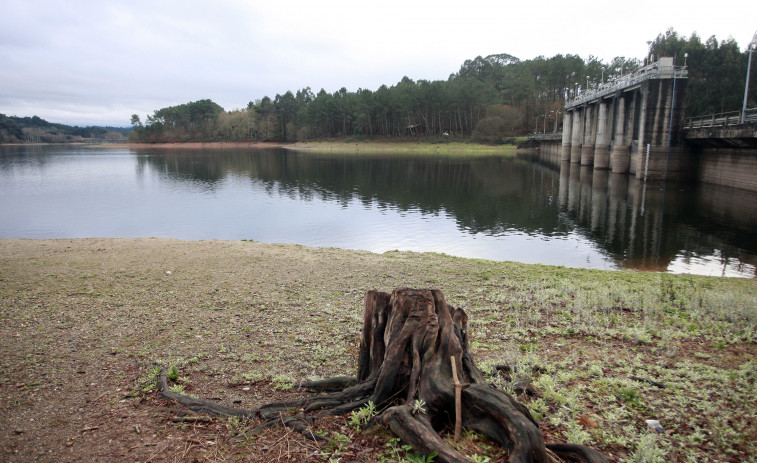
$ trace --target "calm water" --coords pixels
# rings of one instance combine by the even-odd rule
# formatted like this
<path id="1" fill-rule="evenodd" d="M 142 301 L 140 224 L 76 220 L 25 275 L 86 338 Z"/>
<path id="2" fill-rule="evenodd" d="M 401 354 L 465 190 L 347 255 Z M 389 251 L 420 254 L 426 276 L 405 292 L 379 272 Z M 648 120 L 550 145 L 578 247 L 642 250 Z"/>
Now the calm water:
<path id="1" fill-rule="evenodd" d="M 384 155 L 327 155 L 277 150 L 201 150 L 181 151 L 48 147 L 0 147 L 0 238 L 147 237 L 163 237 L 185 239 L 240 239 L 376 251 L 398 250 L 431 251 L 467 257 L 605 269 L 632 268 L 684 273 L 754 277 L 757 260 L 757 195 L 723 188 L 666 189 L 645 188 L 634 179 L 568 164 L 552 168 L 523 158 Z"/>

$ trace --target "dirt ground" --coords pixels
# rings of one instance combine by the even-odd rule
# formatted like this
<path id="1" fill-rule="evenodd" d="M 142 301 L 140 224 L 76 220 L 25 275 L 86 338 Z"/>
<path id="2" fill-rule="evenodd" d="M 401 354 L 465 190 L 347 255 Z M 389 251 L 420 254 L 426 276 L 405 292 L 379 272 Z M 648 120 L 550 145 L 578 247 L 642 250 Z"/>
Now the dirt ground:
<path id="1" fill-rule="evenodd" d="M 552 375 L 536 383 L 547 392 L 531 406 L 543 412 L 539 422 L 548 441 L 564 441 L 567 436 L 597 444 L 611 461 L 626 461 L 631 453 L 661 448 L 681 461 L 691 449 L 711 461 L 737 461 L 753 450 L 757 421 L 749 406 L 755 382 L 753 366 L 757 351 L 753 335 L 755 282 L 626 272 L 602 272 L 456 258 L 442 255 L 392 251 L 380 255 L 368 252 L 239 241 L 183 241 L 163 239 L 82 239 L 74 240 L 0 240 L 0 461 L 98 461 L 151 462 L 196 461 L 402 461 L 409 450 L 385 431 L 357 432 L 344 416 L 320 421 L 317 429 L 330 437 L 331 443 L 317 445 L 283 428 L 270 428 L 253 435 L 248 432 L 258 423 L 189 415 L 185 409 L 156 395 L 155 365 L 174 365 L 180 372 L 175 385 L 185 393 L 239 407 L 252 408 L 271 401 L 304 394 L 291 387 L 294 381 L 355 374 L 365 292 L 373 288 L 388 292 L 397 287 L 442 288 L 449 303 L 470 313 L 472 347 L 478 366 L 536 352 Z M 710 328 L 706 312 L 686 313 L 676 303 L 689 295 L 733 307 Z M 648 432 L 644 420 L 669 405 L 663 426 L 677 430 L 654 444 L 643 440 Z M 492 463 L 506 458 L 473 434 L 465 440 L 465 454 L 491 455 Z M 644 313 L 652 296 L 666 299 L 657 312 Z M 633 379 L 633 375 L 674 384 L 665 389 Z M 663 330 L 676 329 L 669 337 Z"/>
<path id="2" fill-rule="evenodd" d="M 220 241 L 185 242 L 160 239 L 91 239 L 83 240 L 0 240 L 0 283 L 2 290 L 0 335 L 2 352 L 0 386 L 0 461 L 208 461 L 241 458 L 245 461 L 320 461 L 319 448 L 301 437 L 279 429 L 266 431 L 252 442 L 234 440 L 225 420 L 180 421 L 187 411 L 157 396 L 147 378 L 153 364 L 181 364 L 187 393 L 241 407 L 251 407 L 297 393 L 276 390 L 275 377 L 285 382 L 315 374 L 321 377 L 353 373 L 362 317 L 362 295 L 372 284 L 388 288 L 381 283 L 392 279 L 392 258 L 364 252 Z M 316 361 L 301 354 L 305 345 L 316 346 Z M 347 319 L 334 319 L 338 307 L 350 307 Z M 371 451 L 366 436 L 356 454 Z M 344 427 L 343 419 L 332 425 L 337 432 Z"/>

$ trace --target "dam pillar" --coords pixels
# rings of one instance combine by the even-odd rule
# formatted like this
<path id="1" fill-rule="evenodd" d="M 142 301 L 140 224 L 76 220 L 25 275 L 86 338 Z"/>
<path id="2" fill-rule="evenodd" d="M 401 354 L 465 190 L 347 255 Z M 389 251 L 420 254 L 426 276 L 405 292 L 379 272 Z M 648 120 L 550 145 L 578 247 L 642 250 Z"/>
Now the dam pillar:
<path id="1" fill-rule="evenodd" d="M 640 137 L 638 163 L 640 167 L 646 165 L 646 145 L 650 144 L 647 179 L 651 181 L 660 181 L 666 178 L 676 181 L 681 180 L 690 180 L 695 173 L 695 165 L 683 144 L 683 138 L 681 131 L 685 106 L 685 101 L 684 97 L 688 79 L 652 79 L 647 82 L 645 112 L 645 118 L 641 118 L 643 125 L 641 129 L 644 136 Z M 643 179 L 645 168 L 638 168 L 635 173 L 637 178 Z"/>
<path id="2" fill-rule="evenodd" d="M 608 169 L 610 161 L 610 137 L 608 125 L 608 104 L 605 100 L 601 100 L 598 105 L 598 115 L 596 141 L 594 149 L 594 160 L 593 164 L 595 169 Z"/>
<path id="3" fill-rule="evenodd" d="M 594 120 L 595 105 L 590 104 L 586 106 L 584 118 L 584 136 L 582 145 L 580 162 L 582 166 L 592 165 L 594 160 L 594 145 L 595 127 Z"/>
<path id="4" fill-rule="evenodd" d="M 561 144 L 559 160 L 560 162 L 565 161 L 569 161 L 570 157 L 572 128 L 572 120 L 573 112 L 566 111 L 564 112 L 563 123 L 562 140 Z"/>
<path id="5" fill-rule="evenodd" d="M 612 150 L 610 154 L 610 168 L 613 173 L 627 173 L 628 169 L 630 156 L 629 147 L 627 143 L 626 124 L 626 117 L 625 100 L 622 94 L 616 100 L 615 131 L 614 141 Z"/>
<path id="6" fill-rule="evenodd" d="M 572 119 L 571 147 L 570 152 L 570 160 L 572 163 L 576 163 L 580 162 L 581 153 L 582 131 L 582 123 L 584 111 L 576 107 Z"/>

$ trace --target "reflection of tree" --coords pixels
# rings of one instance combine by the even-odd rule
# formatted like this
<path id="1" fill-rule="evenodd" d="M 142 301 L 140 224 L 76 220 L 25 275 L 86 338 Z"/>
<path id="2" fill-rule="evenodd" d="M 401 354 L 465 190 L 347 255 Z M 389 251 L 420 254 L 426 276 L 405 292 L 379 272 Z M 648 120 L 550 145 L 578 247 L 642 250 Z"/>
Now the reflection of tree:
<path id="1" fill-rule="evenodd" d="M 460 227 L 475 233 L 499 234 L 509 229 L 517 229 L 527 233 L 562 234 L 569 232 L 569 228 L 560 222 L 555 201 L 557 174 L 543 167 L 518 160 L 493 156 L 461 159 L 424 156 L 415 157 L 383 155 L 337 156 L 298 153 L 284 150 L 239 151 L 235 150 L 169 152 L 157 151 L 140 151 L 140 163 L 146 163 L 173 181 L 200 182 L 211 188 L 229 174 L 241 175 L 265 185 L 267 191 L 305 199 L 316 196 L 346 204 L 356 198 L 368 207 L 375 202 L 381 207 L 392 207 L 402 211 L 417 210 L 427 214 L 445 213 L 455 217 Z"/>
<path id="2" fill-rule="evenodd" d="M 454 217 L 459 227 L 469 232 L 496 235 L 512 230 L 524 233 L 554 236 L 577 232 L 596 244 L 624 266 L 664 270 L 675 257 L 688 251 L 705 255 L 722 254 L 724 258 L 743 257 L 744 252 L 757 256 L 757 248 L 752 239 L 757 217 L 750 205 L 754 204 L 755 194 L 725 190 L 699 187 L 694 192 L 674 187 L 667 188 L 664 208 L 661 185 L 652 185 L 645 190 L 636 178 L 566 163 L 559 169 L 519 159 L 496 157 L 456 158 L 450 157 L 378 155 L 338 155 L 306 154 L 283 150 L 205 150 L 182 152 L 140 151 L 139 162 L 152 168 L 171 180 L 199 185 L 202 189 L 213 189 L 227 176 L 243 177 L 262 185 L 269 194 L 309 200 L 316 197 L 346 205 L 357 199 L 368 207 L 373 205 L 405 211 L 417 210 L 427 214 L 447 214 Z"/>

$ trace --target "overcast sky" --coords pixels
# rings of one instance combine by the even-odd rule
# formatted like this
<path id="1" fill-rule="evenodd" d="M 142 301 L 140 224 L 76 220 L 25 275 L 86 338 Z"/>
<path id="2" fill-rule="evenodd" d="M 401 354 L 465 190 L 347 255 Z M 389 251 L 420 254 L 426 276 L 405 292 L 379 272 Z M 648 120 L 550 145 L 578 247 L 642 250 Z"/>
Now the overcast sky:
<path id="1" fill-rule="evenodd" d="M 208 98 L 229 110 L 246 107 L 248 101 L 309 87 L 316 93 L 322 88 L 331 93 L 344 86 L 351 91 L 395 85 L 405 75 L 414 80 L 446 80 L 467 59 L 505 52 L 524 60 L 541 55 L 577 54 L 586 59 L 590 54 L 608 62 L 612 57 L 644 58 L 648 42 L 670 27 L 688 38 L 694 31 L 704 40 L 713 35 L 720 41 L 733 37 L 744 50 L 757 29 L 757 8 L 753 0 L 733 0 L 718 5 L 701 0 L 620 2 L 471 0 L 465 1 L 256 0 L 127 0 L 1 0 L 0 5 L 0 114 L 38 117 L 67 124 L 128 126 L 131 113 L 144 117 L 162 107 Z"/>

